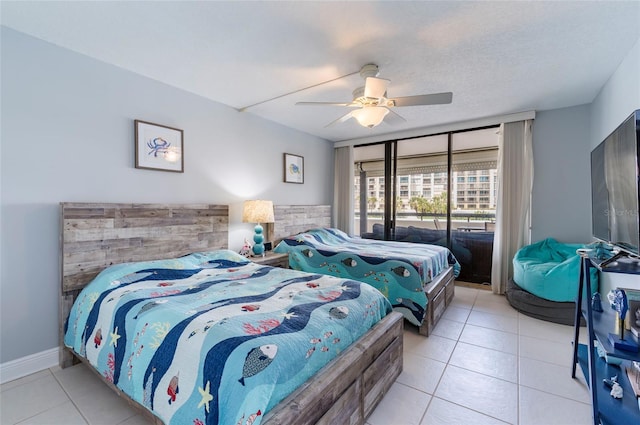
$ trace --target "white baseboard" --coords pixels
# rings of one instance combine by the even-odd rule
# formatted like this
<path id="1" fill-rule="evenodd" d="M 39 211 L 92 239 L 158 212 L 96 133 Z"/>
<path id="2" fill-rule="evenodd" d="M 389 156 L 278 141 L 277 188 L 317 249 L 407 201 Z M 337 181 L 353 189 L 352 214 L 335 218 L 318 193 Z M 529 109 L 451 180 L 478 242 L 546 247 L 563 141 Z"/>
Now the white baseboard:
<path id="1" fill-rule="evenodd" d="M 0 384 L 15 380 L 39 371 L 59 365 L 59 347 L 58 347 L 47 350 L 4 363 L 0 364 Z"/>

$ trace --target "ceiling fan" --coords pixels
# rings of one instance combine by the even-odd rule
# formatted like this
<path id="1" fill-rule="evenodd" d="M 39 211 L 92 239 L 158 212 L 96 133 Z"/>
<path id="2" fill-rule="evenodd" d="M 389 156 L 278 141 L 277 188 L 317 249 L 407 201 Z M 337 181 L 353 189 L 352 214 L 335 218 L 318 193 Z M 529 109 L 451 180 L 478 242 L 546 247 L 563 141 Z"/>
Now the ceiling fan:
<path id="1" fill-rule="evenodd" d="M 360 71 L 361 77 L 365 79 L 365 86 L 354 89 L 352 102 L 297 102 L 296 105 L 328 106 L 341 106 L 357 108 L 351 111 L 330 123 L 326 127 L 346 121 L 351 118 L 355 118 L 362 126 L 372 128 L 378 125 L 384 120 L 390 124 L 396 124 L 407 120 L 389 108 L 398 107 L 445 104 L 452 103 L 452 93 L 448 92 L 392 98 L 387 98 L 387 90 L 390 80 L 378 78 L 379 70 L 378 66 L 374 64 L 365 64 Z"/>

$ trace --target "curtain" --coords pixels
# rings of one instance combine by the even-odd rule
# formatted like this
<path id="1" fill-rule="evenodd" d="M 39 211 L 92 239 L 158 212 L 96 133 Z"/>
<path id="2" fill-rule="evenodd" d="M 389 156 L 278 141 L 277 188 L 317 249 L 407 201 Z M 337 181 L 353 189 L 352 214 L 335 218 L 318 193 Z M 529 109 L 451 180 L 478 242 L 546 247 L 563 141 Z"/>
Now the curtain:
<path id="1" fill-rule="evenodd" d="M 498 184 L 496 214 L 491 279 L 493 293 L 502 294 L 506 291 L 506 283 L 513 274 L 512 260 L 518 249 L 531 243 L 530 229 L 531 225 L 531 197 L 533 181 L 532 120 L 501 124 L 500 131 L 498 161 Z"/>
<path id="2" fill-rule="evenodd" d="M 354 186 L 354 158 L 352 146 L 346 146 L 335 149 L 334 166 L 334 187 L 333 218 L 333 226 L 345 232 L 350 235 L 353 235 L 354 217 L 354 198 L 353 194 Z"/>

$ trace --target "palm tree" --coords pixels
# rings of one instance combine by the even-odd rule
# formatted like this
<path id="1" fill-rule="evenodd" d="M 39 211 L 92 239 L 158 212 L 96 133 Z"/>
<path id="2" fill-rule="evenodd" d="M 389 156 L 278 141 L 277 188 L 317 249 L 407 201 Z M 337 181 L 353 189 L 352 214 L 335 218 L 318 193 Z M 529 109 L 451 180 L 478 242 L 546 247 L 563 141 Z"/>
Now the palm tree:
<path id="1" fill-rule="evenodd" d="M 424 213 L 430 212 L 430 201 L 421 196 L 419 197 L 412 197 L 409 202 L 409 206 L 416 211 L 419 216 L 422 222 Z"/>
<path id="2" fill-rule="evenodd" d="M 447 208 L 447 194 L 448 193 L 444 192 L 439 195 L 435 196 L 431 199 L 431 212 L 438 214 L 446 214 Z"/>

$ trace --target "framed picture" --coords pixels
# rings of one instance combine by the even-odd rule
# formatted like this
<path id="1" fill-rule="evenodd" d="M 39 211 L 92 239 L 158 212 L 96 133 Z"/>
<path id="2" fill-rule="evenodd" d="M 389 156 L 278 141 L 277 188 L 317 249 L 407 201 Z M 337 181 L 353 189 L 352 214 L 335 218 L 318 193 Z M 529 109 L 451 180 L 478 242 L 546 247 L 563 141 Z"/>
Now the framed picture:
<path id="1" fill-rule="evenodd" d="M 183 140 L 183 130 L 173 128 L 139 120 L 135 120 L 135 168 L 167 171 L 184 173 Z"/>
<path id="2" fill-rule="evenodd" d="M 284 182 L 291 183 L 295 183 L 304 184 L 304 158 L 301 156 L 285 153 L 284 156 Z"/>

